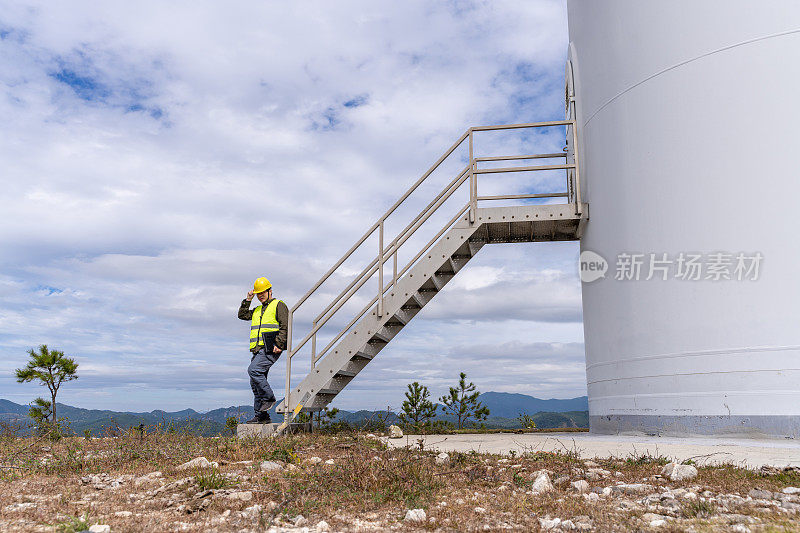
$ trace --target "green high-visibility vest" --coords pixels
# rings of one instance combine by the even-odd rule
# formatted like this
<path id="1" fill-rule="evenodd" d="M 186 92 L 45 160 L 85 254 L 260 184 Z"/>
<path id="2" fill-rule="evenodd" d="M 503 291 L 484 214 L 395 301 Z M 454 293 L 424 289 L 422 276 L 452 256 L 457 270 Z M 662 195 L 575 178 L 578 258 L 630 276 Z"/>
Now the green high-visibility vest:
<path id="1" fill-rule="evenodd" d="M 263 333 L 276 332 L 280 329 L 276 314 L 277 306 L 281 300 L 274 299 L 266 305 L 266 309 L 261 305 L 254 309 L 252 317 L 250 335 L 250 350 L 254 350 L 259 346 L 263 346 L 264 342 Z"/>

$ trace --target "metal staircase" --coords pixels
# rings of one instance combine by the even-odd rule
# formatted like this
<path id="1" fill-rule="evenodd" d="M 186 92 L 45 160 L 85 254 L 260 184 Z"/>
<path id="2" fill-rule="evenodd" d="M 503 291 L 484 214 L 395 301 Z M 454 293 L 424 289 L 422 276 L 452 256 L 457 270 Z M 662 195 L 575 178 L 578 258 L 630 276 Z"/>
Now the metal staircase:
<path id="1" fill-rule="evenodd" d="M 286 394 L 276 411 L 284 413 L 284 423 L 277 429 L 278 434 L 302 411 L 318 411 L 328 405 L 356 376 L 420 311 L 486 244 L 578 240 L 588 219 L 588 205 L 581 203 L 579 166 L 574 116 L 574 99 L 567 87 L 567 120 L 524 124 L 474 127 L 466 131 L 445 153 L 351 248 L 297 303 L 290 311 L 289 342 L 286 352 Z M 562 128 L 567 135 L 563 152 L 502 156 L 474 157 L 474 137 L 480 132 L 514 130 L 532 132 L 543 128 Z M 377 233 L 378 240 L 377 255 L 312 321 L 310 331 L 293 347 L 294 314 L 335 274 L 341 275 L 340 268 Z M 384 236 L 386 221 L 426 179 L 466 142 L 468 146 L 468 163 L 441 192 L 386 244 Z M 483 196 L 478 195 L 478 179 L 481 175 L 536 172 L 561 171 L 565 178 L 563 190 L 522 194 Z M 468 187 L 468 200 L 414 256 L 404 267 L 398 270 L 398 251 L 437 210 L 463 186 Z M 356 312 L 322 350 L 317 351 L 317 336 L 320 330 L 367 282 L 376 278 L 378 289 L 360 312 Z M 309 342 L 312 369 L 299 384 L 292 384 L 292 360 Z M 547 164 L 499 167 L 495 165 L 526 161 L 545 160 Z M 513 202 L 505 207 L 483 207 L 484 203 L 498 201 Z M 562 203 L 551 203 L 560 198 Z"/>

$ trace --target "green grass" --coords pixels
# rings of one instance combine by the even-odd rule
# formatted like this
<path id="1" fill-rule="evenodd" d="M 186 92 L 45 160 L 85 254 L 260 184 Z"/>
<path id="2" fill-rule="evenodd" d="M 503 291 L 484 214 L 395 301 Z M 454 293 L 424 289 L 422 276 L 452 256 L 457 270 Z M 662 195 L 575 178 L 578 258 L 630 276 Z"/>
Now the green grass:
<path id="1" fill-rule="evenodd" d="M 64 520 L 53 525 L 56 531 L 60 533 L 76 533 L 88 530 L 91 525 L 88 521 L 88 513 L 81 518 L 73 516 L 69 516 Z"/>
<path id="2" fill-rule="evenodd" d="M 195 481 L 200 489 L 200 490 L 219 489 L 225 488 L 230 485 L 230 481 L 217 470 L 214 469 L 198 472 L 195 476 Z"/>
<path id="3" fill-rule="evenodd" d="M 714 504 L 708 501 L 695 500 L 697 501 L 692 501 L 684 505 L 682 509 L 682 513 L 685 518 L 702 518 L 707 517 L 713 514 L 715 510 Z"/>
<path id="4" fill-rule="evenodd" d="M 647 451 L 643 453 L 639 453 L 634 449 L 625 460 L 625 463 L 630 466 L 637 465 L 658 465 L 663 466 L 669 463 L 670 459 L 662 454 L 654 455 Z"/>

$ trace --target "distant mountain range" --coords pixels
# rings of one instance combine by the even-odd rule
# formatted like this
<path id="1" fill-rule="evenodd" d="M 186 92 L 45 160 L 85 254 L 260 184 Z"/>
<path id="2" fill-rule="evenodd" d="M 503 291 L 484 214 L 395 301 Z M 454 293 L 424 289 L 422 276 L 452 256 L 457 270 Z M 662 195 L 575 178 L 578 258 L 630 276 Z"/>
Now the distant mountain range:
<path id="1" fill-rule="evenodd" d="M 554 412 L 559 413 L 575 411 L 588 411 L 588 396 L 583 396 L 570 399 L 540 399 L 522 394 L 498 392 L 486 392 L 479 395 L 479 400 L 490 409 L 491 417 L 498 417 L 515 418 L 522 413 L 532 415 L 539 412 Z"/>
<path id="2" fill-rule="evenodd" d="M 121 412 L 78 408 L 58 403 L 59 418 L 65 417 L 74 431 L 79 434 L 87 430 L 98 436 L 108 428 L 126 428 L 142 425 L 150 427 L 159 425 L 163 428 L 189 429 L 204 435 L 214 435 L 223 431 L 226 420 L 231 416 L 243 421 L 252 415 L 252 406 L 235 406 L 217 409 L 203 413 L 190 409 L 173 412 L 158 410 L 147 412 Z M 489 392 L 480 395 L 479 399 L 490 411 L 490 416 L 486 423 L 486 427 L 505 428 L 520 427 L 516 417 L 523 413 L 531 415 L 539 427 L 546 428 L 571 427 L 588 427 L 588 400 L 586 396 L 570 399 L 541 399 L 521 394 Z M 0 399 L 0 422 L 11 423 L 25 423 L 30 421 L 27 416 L 29 406 L 17 404 L 8 400 Z M 336 420 L 345 420 L 353 425 L 376 417 L 377 411 L 360 410 L 355 412 L 341 411 Z M 390 413 L 388 422 L 397 422 L 396 414 Z M 440 414 L 439 419 L 452 420 L 451 418 Z M 278 419 L 273 409 L 273 419 Z"/>

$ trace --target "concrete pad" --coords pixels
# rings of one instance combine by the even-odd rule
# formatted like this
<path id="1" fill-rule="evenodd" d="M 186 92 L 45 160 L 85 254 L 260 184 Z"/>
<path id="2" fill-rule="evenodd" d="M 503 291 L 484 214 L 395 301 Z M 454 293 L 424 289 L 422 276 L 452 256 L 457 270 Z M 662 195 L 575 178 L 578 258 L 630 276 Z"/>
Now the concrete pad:
<path id="1" fill-rule="evenodd" d="M 408 435 L 400 439 L 383 439 L 391 447 L 418 446 L 421 438 L 425 448 L 440 451 L 477 451 L 487 453 L 508 455 L 511 450 L 518 454 L 539 451 L 568 451 L 577 450 L 582 459 L 638 456 L 648 454 L 655 456 L 664 456 L 680 461 L 692 459 L 699 464 L 714 464 L 727 463 L 754 469 L 766 465 L 779 467 L 790 466 L 800 466 L 800 442 L 792 440 L 766 439 L 744 439 L 713 437 L 681 438 L 637 436 L 613 436 L 584 433 L 532 433 L 518 434 L 503 433 L 499 434 Z"/>
<path id="2" fill-rule="evenodd" d="M 237 424 L 237 437 L 242 438 L 252 436 L 266 437 L 273 436 L 276 430 L 281 424 L 279 423 L 272 423 L 268 424 Z M 286 433 L 311 432 L 311 422 L 307 423 L 293 423 L 288 426 Z"/>

